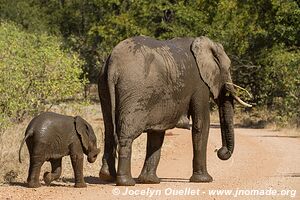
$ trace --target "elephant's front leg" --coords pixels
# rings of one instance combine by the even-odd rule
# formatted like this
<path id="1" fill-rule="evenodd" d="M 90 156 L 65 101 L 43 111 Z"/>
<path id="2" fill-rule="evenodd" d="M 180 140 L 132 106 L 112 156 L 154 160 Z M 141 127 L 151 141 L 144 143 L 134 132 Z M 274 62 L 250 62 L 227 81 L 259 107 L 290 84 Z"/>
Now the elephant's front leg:
<path id="1" fill-rule="evenodd" d="M 207 109 L 203 109 L 199 110 L 198 109 L 194 107 L 195 111 L 193 118 L 192 134 L 193 154 L 193 174 L 190 179 L 191 182 L 210 182 L 214 179 L 208 174 L 206 164 L 206 159 L 207 145 L 209 130 L 209 121 L 210 123 L 208 106 L 207 105 Z"/>
<path id="2" fill-rule="evenodd" d="M 135 182 L 131 174 L 131 160 L 132 146 L 133 138 L 125 137 L 120 137 L 119 142 L 119 151 L 118 168 L 116 182 L 117 185 L 122 186 L 131 186 L 135 185 Z"/>
<path id="3" fill-rule="evenodd" d="M 44 180 L 46 184 L 46 185 L 50 185 L 50 183 L 54 180 L 58 179 L 60 177 L 62 170 L 62 158 L 58 158 L 60 159 L 54 159 L 50 161 L 51 163 L 52 170 L 50 174 L 50 172 L 45 172 L 43 178 L 44 176 Z"/>
<path id="4" fill-rule="evenodd" d="M 161 153 L 161 149 L 164 139 L 165 131 L 158 132 L 154 131 L 149 131 L 147 134 L 147 150 L 146 157 L 143 168 L 139 177 L 139 182 L 144 183 L 160 183 L 160 179 L 157 177 L 156 172 L 157 168 L 160 158 Z"/>
<path id="5" fill-rule="evenodd" d="M 87 187 L 87 186 L 84 180 L 83 173 L 83 161 L 84 157 L 82 152 L 81 154 L 71 154 L 71 161 L 74 172 L 75 180 L 75 187 L 78 188 Z"/>

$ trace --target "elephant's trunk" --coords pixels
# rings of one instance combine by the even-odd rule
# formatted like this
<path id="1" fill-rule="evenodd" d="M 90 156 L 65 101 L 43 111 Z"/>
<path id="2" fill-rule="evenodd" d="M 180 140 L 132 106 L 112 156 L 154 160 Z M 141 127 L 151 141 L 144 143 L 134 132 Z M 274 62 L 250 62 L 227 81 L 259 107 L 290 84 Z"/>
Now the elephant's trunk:
<path id="1" fill-rule="evenodd" d="M 89 151 L 87 158 L 89 163 L 94 163 L 96 161 L 97 157 L 100 152 L 100 149 L 98 148 L 94 150 L 90 152 Z"/>
<path id="2" fill-rule="evenodd" d="M 233 117 L 234 113 L 233 102 L 233 95 L 224 88 L 221 92 L 221 93 L 218 99 L 219 111 L 219 115 L 221 128 L 222 140 L 222 147 L 218 150 L 217 154 L 220 159 L 222 160 L 226 160 L 230 158 L 233 152 L 234 148 L 234 128 Z"/>

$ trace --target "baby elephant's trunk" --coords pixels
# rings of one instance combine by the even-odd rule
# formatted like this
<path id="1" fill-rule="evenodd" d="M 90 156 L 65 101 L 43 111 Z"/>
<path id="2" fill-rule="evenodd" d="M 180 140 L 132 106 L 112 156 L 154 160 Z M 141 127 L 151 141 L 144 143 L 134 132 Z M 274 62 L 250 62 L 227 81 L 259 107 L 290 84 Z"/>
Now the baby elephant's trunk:
<path id="1" fill-rule="evenodd" d="M 87 158 L 89 163 L 94 163 L 96 161 L 97 157 L 100 152 L 100 149 L 98 148 L 88 153 L 88 157 Z"/>

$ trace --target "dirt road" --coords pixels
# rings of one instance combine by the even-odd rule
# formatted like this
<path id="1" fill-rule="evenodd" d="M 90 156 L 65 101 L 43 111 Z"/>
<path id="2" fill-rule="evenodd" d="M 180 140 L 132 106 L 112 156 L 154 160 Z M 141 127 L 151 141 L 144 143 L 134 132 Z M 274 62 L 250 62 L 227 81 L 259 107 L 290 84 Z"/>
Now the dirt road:
<path id="1" fill-rule="evenodd" d="M 227 161 L 222 161 L 217 158 L 215 150 L 220 148 L 221 139 L 219 125 L 211 125 L 209 142 L 208 147 L 208 170 L 215 180 L 211 183 L 189 183 L 189 178 L 192 173 L 192 154 L 191 135 L 189 130 L 176 129 L 168 131 L 163 148 L 161 159 L 158 169 L 158 176 L 162 178 L 162 182 L 157 185 L 142 185 L 138 184 L 133 187 L 117 187 L 113 184 L 107 184 L 103 183 L 97 178 L 99 167 L 100 158 L 99 157 L 95 169 L 86 178 L 89 187 L 82 189 L 76 189 L 72 187 L 72 180 L 63 180 L 56 182 L 50 187 L 43 186 L 37 189 L 31 189 L 25 188 L 23 182 L 19 182 L 12 186 L 8 185 L 0 186 L 0 199 L 53 199 L 57 200 L 80 199 L 131 199 L 135 198 L 142 199 L 255 199 L 300 199 L 300 138 L 287 136 L 281 132 L 258 129 L 246 129 L 236 128 L 236 145 L 233 157 Z M 132 173 L 134 177 L 138 176 L 143 164 L 144 154 L 145 134 L 143 134 L 134 145 L 134 155 L 132 161 Z"/>

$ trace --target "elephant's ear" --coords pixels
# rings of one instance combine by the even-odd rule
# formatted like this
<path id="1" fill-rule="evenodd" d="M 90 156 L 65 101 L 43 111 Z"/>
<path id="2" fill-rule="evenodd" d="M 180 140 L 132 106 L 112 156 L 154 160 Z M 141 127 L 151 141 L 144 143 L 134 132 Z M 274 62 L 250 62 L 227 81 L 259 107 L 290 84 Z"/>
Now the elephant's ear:
<path id="1" fill-rule="evenodd" d="M 75 119 L 75 129 L 77 133 L 81 140 L 82 145 L 85 151 L 88 151 L 89 142 L 88 127 L 87 122 L 79 116 L 77 116 L 73 119 Z"/>
<path id="2" fill-rule="evenodd" d="M 195 39 L 191 46 L 191 50 L 194 54 L 200 75 L 205 83 L 207 84 L 215 100 L 219 95 L 220 91 L 222 87 L 226 81 L 231 81 L 229 73 L 230 60 L 224 51 L 222 45 L 215 43 L 206 37 L 202 36 Z"/>

